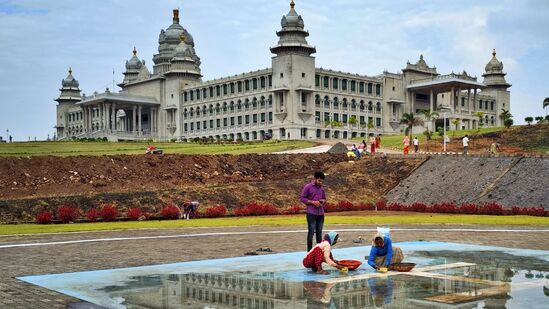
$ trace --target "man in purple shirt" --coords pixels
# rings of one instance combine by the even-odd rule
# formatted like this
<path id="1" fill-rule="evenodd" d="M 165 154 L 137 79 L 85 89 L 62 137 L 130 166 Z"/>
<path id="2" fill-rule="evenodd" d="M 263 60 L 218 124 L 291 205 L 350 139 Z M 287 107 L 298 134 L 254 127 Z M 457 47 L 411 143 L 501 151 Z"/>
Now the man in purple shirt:
<path id="1" fill-rule="evenodd" d="M 316 234 L 316 242 L 319 243 L 322 241 L 322 232 L 324 221 L 324 208 L 326 201 L 326 195 L 323 187 L 322 186 L 325 176 L 323 172 L 317 171 L 314 175 L 314 180 L 304 186 L 299 200 L 306 205 L 308 229 L 307 242 L 307 251 L 311 250 L 313 246 L 312 242 L 313 240 L 313 234 Z"/>

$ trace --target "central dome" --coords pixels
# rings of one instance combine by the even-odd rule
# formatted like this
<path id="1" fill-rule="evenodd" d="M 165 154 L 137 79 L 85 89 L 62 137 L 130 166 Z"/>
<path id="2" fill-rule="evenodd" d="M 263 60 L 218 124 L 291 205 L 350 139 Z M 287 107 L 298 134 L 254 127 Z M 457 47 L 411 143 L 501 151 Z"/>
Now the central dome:
<path id="1" fill-rule="evenodd" d="M 73 69 L 69 68 L 68 75 L 65 79 L 62 80 L 62 87 L 67 88 L 77 88 L 79 87 L 79 83 L 72 75 L 72 70 Z"/>
<path id="2" fill-rule="evenodd" d="M 496 57 L 496 52 L 494 48 L 492 55 L 494 56 L 492 58 L 487 65 L 486 64 L 485 70 L 487 73 L 491 73 L 494 72 L 499 73 L 503 71 L 503 63 L 499 61 Z"/>
<path id="3" fill-rule="evenodd" d="M 165 31 L 161 30 L 159 37 L 159 44 L 163 44 L 166 43 L 175 45 L 179 45 L 181 35 L 185 36 L 187 44 L 194 46 L 194 40 L 191 34 L 179 24 L 179 9 L 174 9 L 173 12 L 173 24 L 168 27 Z"/>

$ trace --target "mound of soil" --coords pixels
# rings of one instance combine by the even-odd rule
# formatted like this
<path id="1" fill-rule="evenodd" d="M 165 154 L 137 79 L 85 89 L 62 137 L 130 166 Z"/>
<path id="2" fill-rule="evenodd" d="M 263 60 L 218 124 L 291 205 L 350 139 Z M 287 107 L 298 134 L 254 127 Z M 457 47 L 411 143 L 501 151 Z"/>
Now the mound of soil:
<path id="1" fill-rule="evenodd" d="M 339 142 L 338 143 L 331 147 L 328 151 L 328 153 L 335 154 L 345 154 L 349 151 L 347 147 L 343 143 Z"/>
<path id="2" fill-rule="evenodd" d="M 348 162 L 344 154 L 319 154 L 275 155 L 179 155 L 147 156 L 143 155 L 56 157 L 33 157 L 27 158 L 7 157 L 0 160 L 0 216 L 0 222 L 32 221 L 35 214 L 43 210 L 55 211 L 58 205 L 65 203 L 77 206 L 84 211 L 105 203 L 114 203 L 122 213 L 129 207 L 139 207 L 148 212 L 158 212 L 163 205 L 188 199 L 199 200 L 202 208 L 222 203 L 230 209 L 252 201 L 267 202 L 281 208 L 299 204 L 299 195 L 304 184 L 311 180 L 313 173 L 319 169 L 328 173 L 325 183 L 329 201 L 335 203 L 342 200 L 358 201 L 376 201 L 411 173 L 413 169 L 421 163 L 422 159 L 400 159 L 368 158 L 354 162 Z"/>

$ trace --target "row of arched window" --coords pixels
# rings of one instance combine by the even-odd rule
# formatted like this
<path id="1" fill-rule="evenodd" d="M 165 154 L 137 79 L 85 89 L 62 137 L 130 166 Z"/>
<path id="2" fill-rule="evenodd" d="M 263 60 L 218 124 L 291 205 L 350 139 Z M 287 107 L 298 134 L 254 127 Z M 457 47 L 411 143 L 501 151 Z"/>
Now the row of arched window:
<path id="1" fill-rule="evenodd" d="M 73 112 L 68 114 L 69 122 L 80 121 L 83 119 L 83 112 L 81 111 L 77 112 Z"/>
<path id="2" fill-rule="evenodd" d="M 80 134 L 83 133 L 83 126 L 81 125 L 79 126 L 75 126 L 69 127 L 68 132 L 69 136 L 70 135 Z"/>
<path id="3" fill-rule="evenodd" d="M 488 101 L 479 100 L 479 109 L 482 109 L 489 110 L 487 109 L 494 110 L 495 104 L 495 102 L 493 101 L 490 102 Z"/>
<path id="4" fill-rule="evenodd" d="M 273 120 L 273 112 L 264 113 L 258 113 L 228 117 L 221 117 L 214 119 L 205 120 L 193 122 L 188 122 L 184 123 L 184 132 L 199 130 L 203 130 L 225 128 L 244 125 L 257 124 L 262 124 L 271 123 Z"/>
<path id="5" fill-rule="evenodd" d="M 340 100 L 337 96 L 330 100 L 329 96 L 324 96 L 322 99 L 321 96 L 317 94 L 315 97 L 315 107 L 320 108 L 341 110 L 348 111 L 357 111 L 366 112 L 364 111 L 380 113 L 382 110 L 382 105 L 380 101 L 375 103 L 371 101 L 365 102 L 365 100 L 360 100 L 358 103 L 354 98 L 349 101 L 346 97 Z"/>
<path id="6" fill-rule="evenodd" d="M 184 102 L 218 97 L 231 95 L 253 91 L 262 90 L 272 87 L 272 75 L 257 77 L 249 79 L 226 83 L 224 84 L 186 91 L 183 94 L 183 98 Z"/>
<path id="7" fill-rule="evenodd" d="M 378 96 L 382 96 L 382 85 L 377 83 L 368 82 L 360 81 L 350 80 L 343 78 L 341 79 L 337 77 L 323 76 L 317 74 L 315 77 L 315 85 L 317 89 L 323 89 L 337 91 L 347 92 L 361 94 L 366 94 Z"/>
<path id="8" fill-rule="evenodd" d="M 263 109 L 272 107 L 272 95 L 269 95 L 268 99 L 263 96 L 262 95 L 259 99 L 255 97 L 251 99 L 240 100 L 220 103 L 206 105 L 189 108 L 185 108 L 183 111 L 183 117 L 184 119 L 196 117 L 204 117 L 208 116 L 217 115 L 221 113 L 238 113 L 244 111 Z"/>

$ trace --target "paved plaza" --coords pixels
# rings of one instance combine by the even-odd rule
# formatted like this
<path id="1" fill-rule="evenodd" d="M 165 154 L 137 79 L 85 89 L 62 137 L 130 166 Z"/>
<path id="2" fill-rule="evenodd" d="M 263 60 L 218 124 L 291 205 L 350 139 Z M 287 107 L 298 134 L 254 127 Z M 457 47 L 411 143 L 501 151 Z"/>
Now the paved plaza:
<path id="1" fill-rule="evenodd" d="M 15 277 L 45 274 L 51 274 L 152 265 L 197 260 L 243 256 L 246 252 L 253 251 L 260 247 L 270 247 L 274 253 L 304 251 L 306 231 L 300 226 L 274 227 L 154 229 L 143 230 L 96 232 L 0 237 L 0 267 L 3 271 L 0 275 L 0 307 L 19 308 L 63 308 L 80 300 L 20 281 Z M 425 240 L 464 243 L 514 248 L 537 249 L 545 250 L 549 249 L 549 229 L 541 227 L 454 225 L 403 225 L 393 227 L 392 236 L 396 242 Z M 376 226 L 357 226 L 339 225 L 325 227 L 326 232 L 331 229 L 341 231 L 343 242 L 337 247 L 369 246 L 369 241 L 359 244 L 353 243 L 354 239 L 370 237 L 374 233 Z M 366 248 L 364 254 L 368 253 Z"/>

